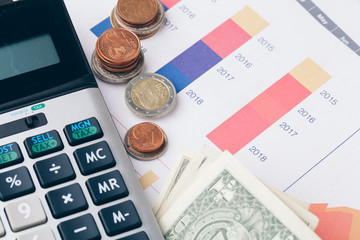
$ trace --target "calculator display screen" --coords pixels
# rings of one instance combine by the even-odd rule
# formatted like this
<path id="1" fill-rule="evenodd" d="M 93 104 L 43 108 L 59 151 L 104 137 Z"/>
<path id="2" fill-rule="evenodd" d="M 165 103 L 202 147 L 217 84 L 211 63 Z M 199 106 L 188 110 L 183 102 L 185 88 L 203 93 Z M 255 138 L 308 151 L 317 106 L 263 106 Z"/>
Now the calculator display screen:
<path id="1" fill-rule="evenodd" d="M 55 64 L 59 63 L 60 59 L 54 44 L 50 35 L 48 34 L 44 34 L 39 36 L 38 36 L 2 46 L 0 46 L 0 80 L 4 79 L 39 69 Z"/>

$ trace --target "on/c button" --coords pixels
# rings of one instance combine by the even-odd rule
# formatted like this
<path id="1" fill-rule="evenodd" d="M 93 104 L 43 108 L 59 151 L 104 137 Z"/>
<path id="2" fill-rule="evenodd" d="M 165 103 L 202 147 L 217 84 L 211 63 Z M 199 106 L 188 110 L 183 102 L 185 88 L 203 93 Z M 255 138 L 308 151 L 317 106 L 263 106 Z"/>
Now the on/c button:
<path id="1" fill-rule="evenodd" d="M 87 175 L 115 166 L 116 163 L 108 144 L 104 141 L 85 147 L 78 149 L 74 152 L 74 156 L 76 160 L 80 170 L 83 175 Z"/>

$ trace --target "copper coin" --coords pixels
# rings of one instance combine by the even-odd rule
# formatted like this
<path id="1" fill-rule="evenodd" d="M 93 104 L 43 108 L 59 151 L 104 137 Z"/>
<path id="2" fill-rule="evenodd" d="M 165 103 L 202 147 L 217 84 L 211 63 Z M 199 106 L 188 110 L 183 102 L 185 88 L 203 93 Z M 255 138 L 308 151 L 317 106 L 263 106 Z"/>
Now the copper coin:
<path id="1" fill-rule="evenodd" d="M 136 150 L 140 152 L 153 152 L 159 149 L 164 143 L 164 134 L 162 129 L 157 125 L 153 123 L 149 122 L 145 122 L 138 124 L 133 127 L 129 130 L 129 142 L 132 147 Z"/>
<path id="2" fill-rule="evenodd" d="M 140 45 L 140 41 L 136 34 L 126 29 L 122 28 L 112 28 L 105 31 L 98 39 L 96 43 L 96 51 L 98 56 L 103 62 L 111 64 L 120 65 L 126 64 L 131 62 L 139 56 L 141 46 Z"/>
<path id="3" fill-rule="evenodd" d="M 118 0 L 117 7 L 117 11 L 120 17 L 121 18 L 125 21 L 134 25 L 143 25 L 153 21 L 157 13 L 158 9 L 158 4 L 157 0 Z"/>

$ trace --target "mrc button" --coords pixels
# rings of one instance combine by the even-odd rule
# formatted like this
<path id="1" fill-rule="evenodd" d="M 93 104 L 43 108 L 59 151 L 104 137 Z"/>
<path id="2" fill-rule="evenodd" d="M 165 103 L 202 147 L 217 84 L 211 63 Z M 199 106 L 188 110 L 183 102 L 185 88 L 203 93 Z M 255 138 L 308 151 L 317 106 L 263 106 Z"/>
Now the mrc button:
<path id="1" fill-rule="evenodd" d="M 108 144 L 104 141 L 94 144 L 78 149 L 74 152 L 74 156 L 76 160 L 80 170 L 83 175 L 87 175 L 115 166 L 116 163 Z"/>
<path id="2" fill-rule="evenodd" d="M 23 161 L 23 159 L 24 159 L 22 154 L 17 143 L 13 142 L 5 145 L 0 146 L 0 169 L 19 163 Z"/>
<path id="3" fill-rule="evenodd" d="M 52 131 L 47 132 L 30 137 L 26 139 L 25 139 L 24 143 L 28 153 L 31 158 L 35 158 L 58 151 L 62 150 L 64 147 L 59 135 L 57 131 L 56 130 L 52 130 Z"/>
<path id="4" fill-rule="evenodd" d="M 95 117 L 93 117 L 88 119 L 67 125 L 65 126 L 64 131 L 65 134 L 68 141 L 71 146 L 73 146 L 90 141 L 96 139 L 103 137 L 103 133 L 97 120 Z"/>

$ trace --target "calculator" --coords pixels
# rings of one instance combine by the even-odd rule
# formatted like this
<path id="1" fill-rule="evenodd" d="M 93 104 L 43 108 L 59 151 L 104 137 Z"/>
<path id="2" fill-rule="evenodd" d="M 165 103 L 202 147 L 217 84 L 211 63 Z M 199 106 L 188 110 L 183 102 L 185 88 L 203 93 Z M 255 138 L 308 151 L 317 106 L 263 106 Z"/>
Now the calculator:
<path id="1" fill-rule="evenodd" d="M 153 240 L 164 239 L 149 204 L 146 199 L 138 179 L 95 80 L 62 0 L 0 0 L 0 7 L 0 239 L 35 240 L 52 240 L 56 239 L 73 240 L 119 239 L 124 240 Z"/>

